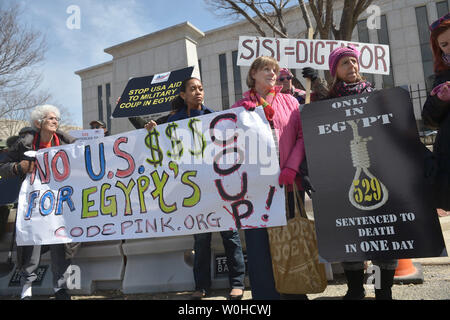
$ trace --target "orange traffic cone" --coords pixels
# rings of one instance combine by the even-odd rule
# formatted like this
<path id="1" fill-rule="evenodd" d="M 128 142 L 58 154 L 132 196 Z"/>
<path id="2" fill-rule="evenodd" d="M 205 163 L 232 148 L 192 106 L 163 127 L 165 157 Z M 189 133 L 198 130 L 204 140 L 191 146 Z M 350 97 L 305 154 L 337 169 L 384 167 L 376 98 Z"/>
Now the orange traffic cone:
<path id="1" fill-rule="evenodd" d="M 395 272 L 394 279 L 394 283 L 401 283 L 405 284 L 410 283 L 423 283 L 423 272 L 420 263 L 413 264 L 412 259 L 398 259 L 398 265 Z"/>
<path id="2" fill-rule="evenodd" d="M 399 259 L 398 261 L 398 265 L 396 269 L 395 274 L 396 277 L 400 277 L 407 276 L 413 274 L 417 272 L 417 270 L 413 264 L 411 259 Z"/>

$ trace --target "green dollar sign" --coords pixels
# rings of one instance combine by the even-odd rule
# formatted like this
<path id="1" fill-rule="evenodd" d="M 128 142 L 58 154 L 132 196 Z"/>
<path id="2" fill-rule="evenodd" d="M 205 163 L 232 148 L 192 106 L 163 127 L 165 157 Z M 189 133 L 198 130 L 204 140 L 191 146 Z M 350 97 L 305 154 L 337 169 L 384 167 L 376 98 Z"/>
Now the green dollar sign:
<path id="1" fill-rule="evenodd" d="M 167 151 L 167 155 L 173 159 L 176 159 L 174 160 L 180 159 L 183 154 L 183 145 L 181 140 L 177 138 L 176 129 L 179 126 L 175 123 L 172 123 L 167 126 L 165 131 L 166 135 L 171 141 L 173 153 L 169 151 Z"/>
<path id="2" fill-rule="evenodd" d="M 159 164 L 161 167 L 163 158 L 163 153 L 159 145 L 159 132 L 155 129 L 154 129 L 146 136 L 145 141 L 146 146 L 151 150 L 151 157 L 153 158 L 147 158 L 146 161 L 151 164 L 156 168 Z"/>
<path id="3" fill-rule="evenodd" d="M 189 121 L 188 125 L 191 131 L 193 136 L 194 146 L 197 146 L 197 142 L 200 146 L 201 150 L 189 150 L 189 152 L 193 155 L 197 157 L 199 156 L 203 156 L 204 151 L 206 147 L 206 140 L 202 132 L 198 130 L 196 123 L 202 121 L 194 118 Z"/>

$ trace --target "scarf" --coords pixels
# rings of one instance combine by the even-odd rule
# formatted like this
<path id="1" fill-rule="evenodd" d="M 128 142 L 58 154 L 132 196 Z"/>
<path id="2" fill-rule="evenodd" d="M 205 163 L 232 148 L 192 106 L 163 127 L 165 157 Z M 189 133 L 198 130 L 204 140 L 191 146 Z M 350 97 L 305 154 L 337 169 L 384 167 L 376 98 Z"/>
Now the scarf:
<path id="1" fill-rule="evenodd" d="M 443 52 L 442 57 L 442 58 L 445 64 L 449 67 L 450 67 L 450 54 L 444 54 Z"/>
<path id="2" fill-rule="evenodd" d="M 33 144 L 33 150 L 37 150 L 36 151 L 40 149 L 40 134 L 37 132 L 34 137 Z M 53 140 L 52 138 L 51 145 L 54 146 L 58 146 L 60 145 L 60 141 L 58 136 L 57 136 L 55 132 L 53 135 Z"/>
<path id="3" fill-rule="evenodd" d="M 363 80 L 357 83 L 348 84 L 343 81 L 339 81 L 334 87 L 331 91 L 330 93 L 334 98 L 339 97 L 351 95 L 355 95 L 360 94 L 366 92 L 373 92 L 373 88 L 371 83 L 367 81 Z"/>
<path id="4" fill-rule="evenodd" d="M 275 99 L 276 93 L 274 88 L 272 88 L 268 94 L 267 94 L 265 99 L 262 97 L 253 89 L 250 92 L 250 96 L 252 100 L 256 100 L 262 106 L 267 120 L 272 124 L 275 111 L 272 107 L 271 105 Z"/>

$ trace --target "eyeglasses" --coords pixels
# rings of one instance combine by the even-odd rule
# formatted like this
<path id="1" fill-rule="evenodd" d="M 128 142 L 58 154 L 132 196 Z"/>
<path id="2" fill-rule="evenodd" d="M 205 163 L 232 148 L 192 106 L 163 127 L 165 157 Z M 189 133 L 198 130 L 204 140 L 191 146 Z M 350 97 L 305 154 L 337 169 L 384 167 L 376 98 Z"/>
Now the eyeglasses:
<path id="1" fill-rule="evenodd" d="M 62 118 L 56 117 L 46 117 L 48 118 L 44 118 L 44 120 L 55 120 L 59 122 L 61 119 Z"/>
<path id="2" fill-rule="evenodd" d="M 434 31 L 441 23 L 449 19 L 450 19 L 450 13 L 447 13 L 447 14 L 443 16 L 434 22 L 429 26 L 429 29 L 430 31 Z"/>
<path id="3" fill-rule="evenodd" d="M 294 78 L 292 76 L 289 76 L 285 77 L 281 77 L 280 76 L 279 81 L 289 80 L 292 80 Z"/>

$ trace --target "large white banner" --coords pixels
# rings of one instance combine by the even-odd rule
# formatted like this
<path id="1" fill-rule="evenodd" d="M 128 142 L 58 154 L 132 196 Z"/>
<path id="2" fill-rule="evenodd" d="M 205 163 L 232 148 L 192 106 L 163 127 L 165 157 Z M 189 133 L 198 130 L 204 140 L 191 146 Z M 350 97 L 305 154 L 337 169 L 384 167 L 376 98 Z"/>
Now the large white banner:
<path id="1" fill-rule="evenodd" d="M 249 36 L 239 36 L 239 47 L 237 65 L 244 66 L 250 66 L 253 61 L 260 56 L 269 56 L 274 57 L 282 68 L 301 69 L 305 67 L 311 67 L 320 70 L 329 70 L 328 60 L 329 54 L 336 48 L 340 46 L 354 45 L 361 53 L 359 63 L 361 73 L 389 74 L 390 70 L 390 57 L 388 45 L 331 40 L 288 39 L 282 38 L 269 38 Z"/>
<path id="2" fill-rule="evenodd" d="M 22 185 L 19 197 L 17 227 L 17 245 L 47 244 L 172 236 L 244 228 L 259 228 L 286 225 L 284 191 L 278 186 L 279 164 L 272 133 L 260 106 L 254 113 L 239 108 L 157 126 L 152 132 L 142 129 L 90 141 L 45 149 L 37 151 L 35 172 L 28 175 Z"/>

